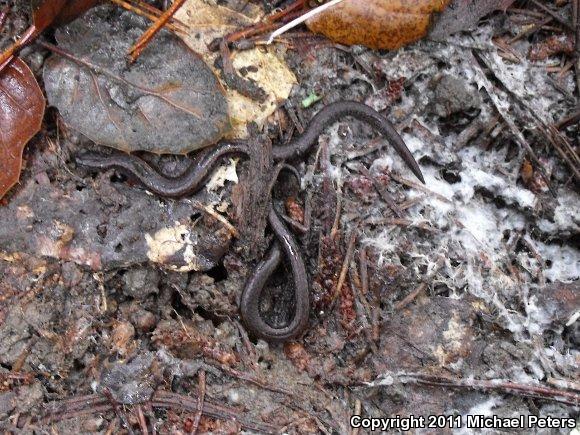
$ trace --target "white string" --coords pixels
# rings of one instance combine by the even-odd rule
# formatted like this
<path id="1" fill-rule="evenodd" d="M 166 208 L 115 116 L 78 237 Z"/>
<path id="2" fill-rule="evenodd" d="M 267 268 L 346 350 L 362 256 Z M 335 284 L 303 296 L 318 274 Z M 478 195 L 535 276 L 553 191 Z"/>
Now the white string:
<path id="1" fill-rule="evenodd" d="M 344 0 L 332 0 L 329 2 L 324 4 L 313 9 L 301 16 L 281 27 L 272 33 L 269 38 L 266 44 L 271 44 L 275 38 L 281 35 L 285 32 L 302 23 L 312 17 L 337 4 Z"/>

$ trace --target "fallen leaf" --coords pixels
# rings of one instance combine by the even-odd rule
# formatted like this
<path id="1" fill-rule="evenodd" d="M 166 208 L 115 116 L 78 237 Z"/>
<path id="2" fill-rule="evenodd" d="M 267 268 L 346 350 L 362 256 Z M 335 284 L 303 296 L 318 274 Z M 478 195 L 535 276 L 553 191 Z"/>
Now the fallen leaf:
<path id="1" fill-rule="evenodd" d="M 32 11 L 32 18 L 33 24 L 36 28 L 38 34 L 50 26 L 57 26 L 65 24 L 73 20 L 94 6 L 101 2 L 101 0 L 30 0 Z"/>
<path id="2" fill-rule="evenodd" d="M 42 92 L 31 70 L 22 60 L 17 58 L 6 67 L 0 74 L 0 123 L 2 127 L 0 131 L 0 198 L 4 196 L 11 187 L 18 182 L 22 165 L 22 155 L 24 147 L 33 136 L 40 130 L 45 108 L 45 100 Z"/>
<path id="3" fill-rule="evenodd" d="M 101 1 L 99 0 L 30 0 L 32 15 L 32 23 L 19 39 L 14 42 L 13 44 L 0 54 L 0 71 L 8 64 L 13 57 L 17 55 L 20 50 L 31 43 L 45 30 L 49 27 L 63 24 L 75 18 Z"/>
<path id="4" fill-rule="evenodd" d="M 433 39 L 441 39 L 458 32 L 468 30 L 476 26 L 480 19 L 496 10 L 505 10 L 516 0 L 453 0 L 445 10 L 438 18 L 430 31 L 428 36 Z"/>
<path id="5" fill-rule="evenodd" d="M 228 136 L 232 138 L 240 138 L 247 137 L 247 123 L 252 121 L 259 125 L 263 125 L 267 119 L 276 109 L 279 102 L 288 98 L 293 85 L 297 82 L 294 75 L 283 61 L 276 56 L 274 49 L 261 47 L 248 50 L 232 52 L 234 67 L 238 72 L 243 69 L 246 73 L 245 77 L 253 79 L 267 94 L 267 100 L 263 103 L 252 100 L 229 88 L 224 83 L 233 130 Z M 208 45 L 214 40 L 254 23 L 255 21 L 230 9 L 217 5 L 212 5 L 203 0 L 188 0 L 176 14 L 175 18 L 186 24 L 192 31 L 183 38 L 190 48 L 199 53 L 209 65 L 213 65 L 219 54 L 208 50 Z"/>
<path id="6" fill-rule="evenodd" d="M 216 143 L 229 129 L 227 103 L 218 80 L 204 61 L 180 40 L 168 32 L 161 32 L 150 44 L 139 60 L 127 68 L 126 55 L 134 40 L 147 26 L 145 20 L 111 6 L 105 5 L 94 8 L 82 17 L 56 31 L 56 38 L 60 47 L 98 68 L 91 68 L 69 59 L 55 55 L 46 62 L 43 75 L 49 103 L 57 108 L 67 124 L 96 143 L 127 151 L 143 150 L 156 153 L 183 154 Z"/>
<path id="7" fill-rule="evenodd" d="M 58 26 L 66 24 L 72 21 L 78 17 L 91 8 L 102 2 L 102 0 L 68 0 L 55 18 L 52 25 L 54 26 Z M 56 1 L 54 0 L 48 0 L 51 1 Z M 63 1 L 61 0 L 55 0 L 58 1 Z"/>
<path id="8" fill-rule="evenodd" d="M 344 1 L 309 19 L 305 22 L 311 31 L 322 34 L 339 43 L 350 45 L 364 45 L 371 48 L 380 49 L 395 49 L 420 39 L 426 35 L 435 13 L 440 12 L 446 7 L 450 0 L 414 0 L 410 1 L 394 0 L 344 0 Z"/>
<path id="9" fill-rule="evenodd" d="M 67 0 L 31 0 L 32 14 L 32 19 L 33 25 L 36 29 L 37 34 L 48 28 L 59 14 L 67 2 Z"/>

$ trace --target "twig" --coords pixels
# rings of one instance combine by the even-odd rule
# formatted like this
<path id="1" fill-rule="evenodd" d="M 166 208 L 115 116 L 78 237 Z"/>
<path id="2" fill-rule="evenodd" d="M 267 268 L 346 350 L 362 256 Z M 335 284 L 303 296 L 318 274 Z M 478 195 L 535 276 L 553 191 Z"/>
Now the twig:
<path id="1" fill-rule="evenodd" d="M 125 411 L 119 406 L 119 404 L 113 396 L 109 389 L 105 388 L 102 392 L 109 401 L 118 417 L 119 417 L 125 426 L 126 429 L 130 435 L 136 435 L 132 428 L 127 415 Z"/>
<path id="2" fill-rule="evenodd" d="M 45 405 L 46 414 L 42 417 L 31 421 L 43 424 L 48 424 L 84 415 L 94 415 L 114 411 L 114 403 L 99 394 L 91 394 L 49 403 Z M 277 433 L 277 427 L 269 424 L 255 422 L 241 414 L 236 409 L 203 400 L 203 415 L 222 420 L 236 420 L 245 429 L 262 433 Z M 197 412 L 198 406 L 197 397 L 182 395 L 162 390 L 157 390 L 149 401 L 144 402 L 144 406 L 177 410 L 188 412 Z M 26 421 L 22 418 L 15 422 L 18 428 L 22 428 Z"/>
<path id="3" fill-rule="evenodd" d="M 37 28 L 32 24 L 26 31 L 17 41 L 0 54 L 0 72 L 12 61 L 17 53 L 22 49 L 32 42 L 38 35 Z"/>
<path id="4" fill-rule="evenodd" d="M 141 0 L 127 0 L 131 3 L 134 4 L 136 8 L 141 8 L 142 11 L 146 11 L 152 14 L 154 17 L 153 21 L 158 17 L 168 8 L 167 4 L 167 0 L 164 3 L 165 6 L 161 9 L 159 9 L 149 4 L 145 1 Z M 170 20 L 183 27 L 186 32 L 190 28 L 186 24 L 174 17 Z M 120 0 L 118 1 L 124 1 Z"/>
<path id="5" fill-rule="evenodd" d="M 378 349 L 373 336 L 373 326 L 369 321 L 369 317 L 371 316 L 372 308 L 369 303 L 366 296 L 363 293 L 363 285 L 357 268 L 355 262 L 351 262 L 353 263 L 349 269 L 349 275 L 355 299 L 357 315 L 360 320 L 360 323 L 373 353 L 377 353 Z"/>
<path id="6" fill-rule="evenodd" d="M 0 13 L 0 32 L 3 30 L 6 20 L 8 13 L 10 9 L 8 5 L 6 5 L 2 10 Z"/>
<path id="7" fill-rule="evenodd" d="M 136 409 L 138 421 L 139 421 L 140 428 L 143 435 L 149 435 L 149 431 L 148 429 L 146 420 L 142 410 L 142 407 L 139 405 L 137 405 Z"/>
<path id="8" fill-rule="evenodd" d="M 205 205 L 198 201 L 194 200 L 190 200 L 190 201 L 194 208 L 204 212 L 218 221 L 228 230 L 233 237 L 239 238 L 239 233 L 235 226 L 228 221 L 224 216 L 216 212 L 211 206 Z"/>
<path id="9" fill-rule="evenodd" d="M 400 183 L 424 192 L 448 204 L 453 204 L 453 201 L 442 195 L 436 192 L 429 189 L 422 184 L 409 180 L 391 171 L 390 175 L 393 179 Z"/>
<path id="10" fill-rule="evenodd" d="M 92 70 L 97 73 L 102 74 L 114 80 L 132 87 L 144 93 L 144 94 L 156 97 L 173 107 L 195 117 L 200 118 L 200 114 L 199 111 L 192 108 L 183 107 L 160 93 L 141 86 L 126 79 L 112 72 L 105 68 L 91 62 L 85 59 L 78 58 L 72 54 L 52 44 L 42 41 L 36 41 L 37 44 L 71 61 L 84 66 Z"/>
<path id="11" fill-rule="evenodd" d="M 559 15 L 543 4 L 536 0 L 531 0 L 532 3 L 541 9 L 561 24 L 569 30 L 571 31 L 575 31 L 574 26 L 570 23 L 561 17 Z"/>
<path id="12" fill-rule="evenodd" d="M 196 435 L 199 425 L 203 412 L 203 406 L 205 398 L 206 384 L 206 375 L 205 370 L 201 369 L 198 375 L 198 380 L 199 384 L 198 389 L 198 405 L 190 433 L 190 435 Z"/>
<path id="13" fill-rule="evenodd" d="M 580 159 L 563 134 L 559 132 L 556 128 L 546 123 L 532 106 L 521 98 L 503 81 L 501 76 L 492 68 L 493 65 L 487 55 L 481 53 L 480 57 L 482 61 L 489 69 L 494 76 L 502 85 L 504 89 L 519 105 L 514 105 L 514 109 L 522 112 L 534 122 L 537 131 L 551 144 L 562 159 L 573 173 L 576 180 L 580 182 Z M 492 101 L 514 134 L 518 143 L 525 147 L 551 192 L 555 196 L 555 191 L 551 188 L 548 177 L 545 171 L 543 165 L 535 155 L 521 133 L 517 128 L 514 121 L 506 110 L 500 107 L 501 105 L 496 102 L 497 95 L 490 95 Z M 486 83 L 485 87 L 490 91 Z M 508 121 L 505 116 L 510 118 Z M 483 79 L 488 80 L 485 76 Z"/>
<path id="14" fill-rule="evenodd" d="M 427 287 L 427 283 L 423 282 L 417 287 L 402 300 L 398 302 L 394 305 L 396 310 L 400 310 L 410 304 L 419 294 L 424 292 L 424 291 Z"/>
<path id="15" fill-rule="evenodd" d="M 573 18 L 575 30 L 575 67 L 576 76 L 577 92 L 580 96 L 580 15 L 580 0 L 572 0 L 573 12 Z"/>
<path id="16" fill-rule="evenodd" d="M 355 402 L 354 411 L 353 415 L 361 415 L 362 405 L 362 403 L 360 399 L 356 399 Z M 360 430 L 360 429 L 358 426 L 357 428 L 353 428 L 351 432 L 351 435 L 358 435 Z"/>
<path id="17" fill-rule="evenodd" d="M 154 22 L 158 19 L 162 12 L 155 8 L 150 6 L 143 2 L 138 4 L 138 6 L 123 0 L 108 0 L 111 2 L 129 11 L 142 16 Z M 181 33 L 186 34 L 188 31 L 188 27 L 183 23 L 173 18 L 170 22 L 165 25 L 167 29 L 177 33 Z"/>
<path id="18" fill-rule="evenodd" d="M 576 110 L 576 111 L 557 122 L 554 126 L 555 127 L 559 130 L 561 130 L 571 126 L 580 122 L 580 110 Z"/>
<path id="19" fill-rule="evenodd" d="M 395 309 L 400 310 L 408 305 L 421 293 L 427 288 L 428 284 L 439 270 L 442 268 L 445 263 L 445 259 L 442 255 L 438 260 L 433 270 L 424 278 L 422 283 L 413 291 L 402 300 L 395 304 Z"/>
<path id="20" fill-rule="evenodd" d="M 441 386 L 452 388 L 465 388 L 486 391 L 495 391 L 513 395 L 553 401 L 569 405 L 576 406 L 580 406 L 580 393 L 538 385 L 523 384 L 500 379 L 487 380 L 465 379 L 455 378 L 418 373 L 402 373 L 397 375 L 401 382 L 414 383 L 426 385 Z"/>
<path id="21" fill-rule="evenodd" d="M 372 181 L 373 185 L 379 194 L 381 198 L 385 201 L 391 210 L 399 219 L 402 215 L 402 210 L 398 206 L 395 201 L 383 185 L 381 185 L 378 181 L 362 163 L 359 166 L 361 173 Z"/>
<path id="22" fill-rule="evenodd" d="M 219 365 L 218 368 L 224 372 L 235 378 L 242 380 L 255 385 L 265 390 L 269 391 L 283 394 L 290 397 L 293 397 L 292 391 L 278 386 L 274 386 L 266 383 L 254 377 L 247 373 L 241 372 L 225 365 Z"/>
<path id="23" fill-rule="evenodd" d="M 170 7 L 164 12 L 162 14 L 157 21 L 152 24 L 142 35 L 129 51 L 130 59 L 131 64 L 136 61 L 136 60 L 152 38 L 162 29 L 178 10 L 184 4 L 186 0 L 175 0 Z"/>
<path id="24" fill-rule="evenodd" d="M 481 67 L 478 67 L 477 75 L 482 83 L 496 109 L 510 129 L 515 140 L 519 146 L 526 150 L 526 151 L 536 166 L 542 178 L 548 187 L 553 196 L 556 197 L 556 193 L 552 187 L 544 166 L 522 133 L 518 128 L 512 116 L 502 103 L 497 95 L 493 91 L 495 88 Z M 493 72 L 493 70 L 488 63 L 486 56 L 482 53 L 479 57 L 486 66 Z M 472 52 L 471 56 L 475 67 L 478 65 L 476 56 Z M 502 84 L 505 87 L 500 78 L 494 75 Z M 505 89 L 509 92 L 509 88 Z"/>
<path id="25" fill-rule="evenodd" d="M 339 277 L 335 291 L 333 296 L 333 300 L 336 300 L 341 289 L 344 284 L 349 267 L 349 265 L 352 259 L 357 235 L 355 229 L 351 233 L 347 250 L 347 252 L 344 259 Z"/>
<path id="26" fill-rule="evenodd" d="M 368 263 L 367 258 L 367 247 L 363 245 L 360 249 L 359 256 L 359 262 L 361 285 L 361 289 L 362 293 L 366 296 L 368 294 L 369 290 Z"/>
<path id="27" fill-rule="evenodd" d="M 538 30 L 543 26 L 551 22 L 554 19 L 551 17 L 545 17 L 545 18 L 540 21 L 541 22 L 536 23 L 530 27 L 529 27 L 512 38 L 506 43 L 510 44 L 510 45 L 525 37 L 526 37 L 534 33 Z"/>
<path id="28" fill-rule="evenodd" d="M 368 223 L 372 225 L 392 225 L 396 226 L 418 228 L 422 230 L 434 233 L 438 233 L 441 231 L 439 229 L 429 225 L 429 221 L 417 222 L 408 219 L 400 218 L 375 218 L 371 217 L 366 219 L 365 218 L 365 223 Z"/>
<path id="29" fill-rule="evenodd" d="M 224 38 L 229 44 L 240 40 L 249 38 L 280 26 L 276 22 L 282 19 L 288 19 L 296 14 L 298 9 L 302 8 L 305 4 L 307 0 L 296 0 L 296 1 L 284 9 L 265 17 L 260 23 L 238 30 L 227 35 Z M 214 47 L 210 46 L 210 50 Z"/>
<path id="30" fill-rule="evenodd" d="M 373 292 L 371 312 L 371 333 L 373 342 L 378 345 L 380 338 L 380 291 L 377 286 Z M 368 294 L 369 290 L 368 262 L 367 253 L 367 246 L 362 246 L 360 250 L 359 259 L 360 275 L 363 295 Z"/>
<path id="31" fill-rule="evenodd" d="M 548 140 L 552 145 L 560 156 L 568 165 L 570 169 L 573 173 L 577 181 L 580 182 L 580 158 L 569 142 L 554 126 L 547 126 L 548 135 Z M 564 151 L 564 147 L 568 152 Z"/>
<path id="32" fill-rule="evenodd" d="M 256 422 L 248 418 L 245 418 L 232 408 L 221 405 L 210 403 L 206 400 L 203 404 L 203 414 L 215 418 L 223 420 L 229 420 L 233 419 L 239 423 L 243 428 L 261 433 L 278 433 L 278 427 L 269 424 Z M 193 412 L 197 411 L 197 399 L 192 397 L 161 390 L 157 390 L 154 394 L 151 400 L 152 407 L 171 409 L 179 409 L 184 411 Z"/>

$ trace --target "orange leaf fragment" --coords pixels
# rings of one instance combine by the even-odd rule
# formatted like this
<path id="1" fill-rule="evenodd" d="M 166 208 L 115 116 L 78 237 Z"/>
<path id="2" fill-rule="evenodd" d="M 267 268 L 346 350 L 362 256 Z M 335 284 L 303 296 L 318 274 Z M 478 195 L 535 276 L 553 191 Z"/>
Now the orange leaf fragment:
<path id="1" fill-rule="evenodd" d="M 363 45 L 376 49 L 395 49 L 420 39 L 426 35 L 435 13 L 442 12 L 451 0 L 345 0 L 335 6 L 309 19 L 306 23 L 311 31 L 322 34 L 339 43 L 350 45 Z"/>
<path id="2" fill-rule="evenodd" d="M 89 9 L 97 5 L 102 0 L 31 0 L 33 16 L 33 23 L 39 33 L 51 26 L 58 26 L 66 24 L 81 15 Z"/>
<path id="3" fill-rule="evenodd" d="M 21 49 L 33 42 L 44 30 L 51 26 L 57 26 L 71 21 L 78 16 L 101 1 L 102 0 L 30 0 L 32 11 L 32 25 L 22 34 L 20 38 L 0 54 L 0 72 L 8 65 Z"/>
<path id="4" fill-rule="evenodd" d="M 45 100 L 42 92 L 30 68 L 21 59 L 17 58 L 0 73 L 0 138 L 0 198 L 2 198 L 11 187 L 18 182 L 22 164 L 22 155 L 24 147 L 33 136 L 40 130 L 45 108 Z"/>
<path id="5" fill-rule="evenodd" d="M 68 23 L 72 21 L 81 15 L 88 10 L 100 3 L 101 3 L 101 0 L 68 0 L 58 14 L 56 15 L 52 24 L 54 26 L 60 26 Z M 50 0 L 53 1 L 61 1 L 59 0 Z"/>
<path id="6" fill-rule="evenodd" d="M 54 20 L 59 14 L 67 2 L 66 0 L 31 0 L 33 26 L 36 28 L 36 33 L 39 34 L 47 28 L 52 25 Z"/>

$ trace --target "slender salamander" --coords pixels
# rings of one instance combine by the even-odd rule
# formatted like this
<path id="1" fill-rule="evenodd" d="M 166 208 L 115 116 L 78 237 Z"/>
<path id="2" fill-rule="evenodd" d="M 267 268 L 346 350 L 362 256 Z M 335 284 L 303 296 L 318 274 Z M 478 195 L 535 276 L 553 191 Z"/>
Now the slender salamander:
<path id="1" fill-rule="evenodd" d="M 268 223 L 277 238 L 264 257 L 251 274 L 245 285 L 240 301 L 240 310 L 243 321 L 251 334 L 269 341 L 283 341 L 297 336 L 307 327 L 309 318 L 310 294 L 308 280 L 305 264 L 295 239 L 272 206 L 269 212 Z M 193 162 L 183 174 L 177 177 L 168 177 L 160 174 L 140 158 L 119 152 L 112 155 L 103 155 L 91 152 L 80 155 L 76 158 L 77 163 L 91 168 L 103 170 L 115 168 L 133 177 L 147 189 L 156 194 L 167 197 L 180 197 L 192 194 L 199 190 L 216 165 L 224 156 L 235 155 L 249 156 L 248 144 L 242 142 L 221 142 L 203 155 L 199 161 Z M 329 105 L 320 110 L 312 119 L 303 134 L 283 146 L 273 147 L 272 152 L 275 161 L 296 159 L 308 153 L 317 142 L 320 134 L 329 126 L 343 117 L 350 116 L 366 123 L 381 133 L 389 142 L 418 179 L 424 183 L 424 179 L 418 164 L 394 127 L 384 116 L 364 104 L 352 101 L 341 101 Z M 290 262 L 295 288 L 295 310 L 292 320 L 285 326 L 276 329 L 265 322 L 259 310 L 260 296 L 266 283 L 282 260 L 283 253 Z"/>

